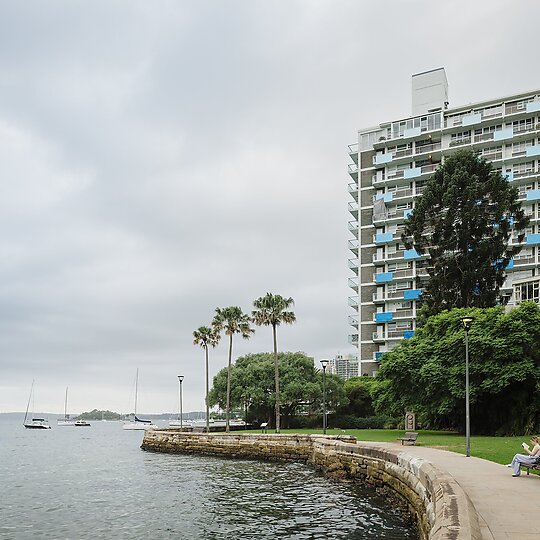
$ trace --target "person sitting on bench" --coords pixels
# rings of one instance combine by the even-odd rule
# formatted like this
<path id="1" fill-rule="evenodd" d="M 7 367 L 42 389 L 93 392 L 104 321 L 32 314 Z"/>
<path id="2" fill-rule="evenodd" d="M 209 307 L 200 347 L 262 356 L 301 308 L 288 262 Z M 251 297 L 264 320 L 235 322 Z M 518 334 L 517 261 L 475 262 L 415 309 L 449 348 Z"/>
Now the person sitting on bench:
<path id="1" fill-rule="evenodd" d="M 522 446 L 529 455 L 517 454 L 514 457 L 511 463 L 506 466 L 512 467 L 515 472 L 511 475 L 514 477 L 520 476 L 520 465 L 531 466 L 537 464 L 540 458 L 540 448 L 539 439 L 537 436 L 531 437 L 531 443 L 533 444 L 533 448 L 531 450 L 524 442 Z"/>

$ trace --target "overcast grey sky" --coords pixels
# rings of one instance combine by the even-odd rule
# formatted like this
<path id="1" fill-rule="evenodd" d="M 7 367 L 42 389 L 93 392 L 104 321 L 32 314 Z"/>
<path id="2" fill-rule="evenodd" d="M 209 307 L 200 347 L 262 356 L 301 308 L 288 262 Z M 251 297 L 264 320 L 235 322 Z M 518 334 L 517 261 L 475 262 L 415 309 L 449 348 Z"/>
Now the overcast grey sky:
<path id="1" fill-rule="evenodd" d="M 410 114 L 410 78 L 413 73 L 442 66 L 446 67 L 452 106 L 540 87 L 537 22 L 540 18 L 539 1 L 326 0 L 60 1 L 22 2 L 0 1 L 0 412 L 24 410 L 32 378 L 36 380 L 36 409 L 62 413 L 65 387 L 69 386 L 72 413 L 99 407 L 124 412 L 131 410 L 135 369 L 140 368 L 140 410 L 150 412 L 177 410 L 177 374 L 184 374 L 184 411 L 204 408 L 204 353 L 192 345 L 192 330 L 212 320 L 214 308 L 237 304 L 249 313 L 253 299 L 269 291 L 296 299 L 297 324 L 279 329 L 280 350 L 300 350 L 317 359 L 354 351 L 348 343 L 347 192 L 347 144 L 355 142 L 356 129 Z M 249 342 L 235 340 L 235 355 L 271 350 L 271 330 L 262 327 Z M 212 375 L 227 364 L 227 348 L 224 343 L 210 355 Z"/>

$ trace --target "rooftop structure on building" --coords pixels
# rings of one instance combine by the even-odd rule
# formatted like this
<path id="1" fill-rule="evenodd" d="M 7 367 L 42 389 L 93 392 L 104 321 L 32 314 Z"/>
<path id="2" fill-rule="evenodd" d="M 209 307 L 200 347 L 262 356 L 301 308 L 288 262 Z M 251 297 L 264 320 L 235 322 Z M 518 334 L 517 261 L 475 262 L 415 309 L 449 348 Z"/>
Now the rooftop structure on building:
<path id="1" fill-rule="evenodd" d="M 414 208 L 416 199 L 421 193 L 434 170 L 456 149 L 471 148 L 478 152 L 518 188 L 520 199 L 531 223 L 525 234 L 525 246 L 507 267 L 507 279 L 501 290 L 507 301 L 512 296 L 514 283 L 532 278 L 539 274 L 540 228 L 540 89 L 449 109 L 447 79 L 443 68 L 412 75 L 412 116 L 383 123 L 375 127 L 359 130 L 357 142 L 349 146 L 349 174 L 353 181 L 349 184 L 351 221 L 348 226 L 351 233 L 349 267 L 353 274 L 348 283 L 354 293 L 348 299 L 353 312 L 348 319 L 351 326 L 350 342 L 358 346 L 359 371 L 361 375 L 373 375 L 377 370 L 382 354 L 394 348 L 401 340 L 412 338 L 416 327 L 416 314 L 421 302 L 423 286 L 428 277 L 425 258 L 413 250 L 406 250 L 401 241 L 404 222 Z M 510 241 L 518 243 L 517 232 Z"/>

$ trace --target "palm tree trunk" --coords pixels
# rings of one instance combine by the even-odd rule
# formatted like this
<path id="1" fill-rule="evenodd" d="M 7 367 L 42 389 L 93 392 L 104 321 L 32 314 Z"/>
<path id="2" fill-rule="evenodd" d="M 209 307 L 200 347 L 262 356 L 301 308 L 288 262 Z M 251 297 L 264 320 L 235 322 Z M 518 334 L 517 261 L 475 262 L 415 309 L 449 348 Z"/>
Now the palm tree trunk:
<path id="1" fill-rule="evenodd" d="M 276 433 L 280 433 L 280 402 L 279 369 L 278 356 L 277 347 L 277 343 L 276 326 L 275 323 L 272 327 L 273 331 L 274 353 L 275 375 L 275 409 L 276 429 Z"/>
<path id="2" fill-rule="evenodd" d="M 206 400 L 205 398 L 206 406 L 206 432 L 209 433 L 209 401 L 208 397 L 209 393 L 209 376 L 208 353 L 208 345 L 206 345 L 205 348 L 205 360 L 206 382 Z"/>
<path id="3" fill-rule="evenodd" d="M 228 362 L 227 383 L 226 408 L 226 432 L 230 432 L 230 405 L 231 383 L 231 371 L 232 351 L 233 337 L 231 333 L 230 337 L 229 354 Z"/>

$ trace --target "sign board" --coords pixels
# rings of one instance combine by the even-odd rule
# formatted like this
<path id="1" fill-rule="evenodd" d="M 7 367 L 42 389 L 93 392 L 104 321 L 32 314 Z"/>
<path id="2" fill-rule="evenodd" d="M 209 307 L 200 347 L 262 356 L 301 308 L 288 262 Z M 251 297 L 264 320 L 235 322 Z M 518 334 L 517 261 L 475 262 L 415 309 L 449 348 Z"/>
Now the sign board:
<path id="1" fill-rule="evenodd" d="M 405 430 L 408 431 L 416 431 L 416 420 L 415 413 L 411 412 L 406 412 L 405 417 Z"/>

